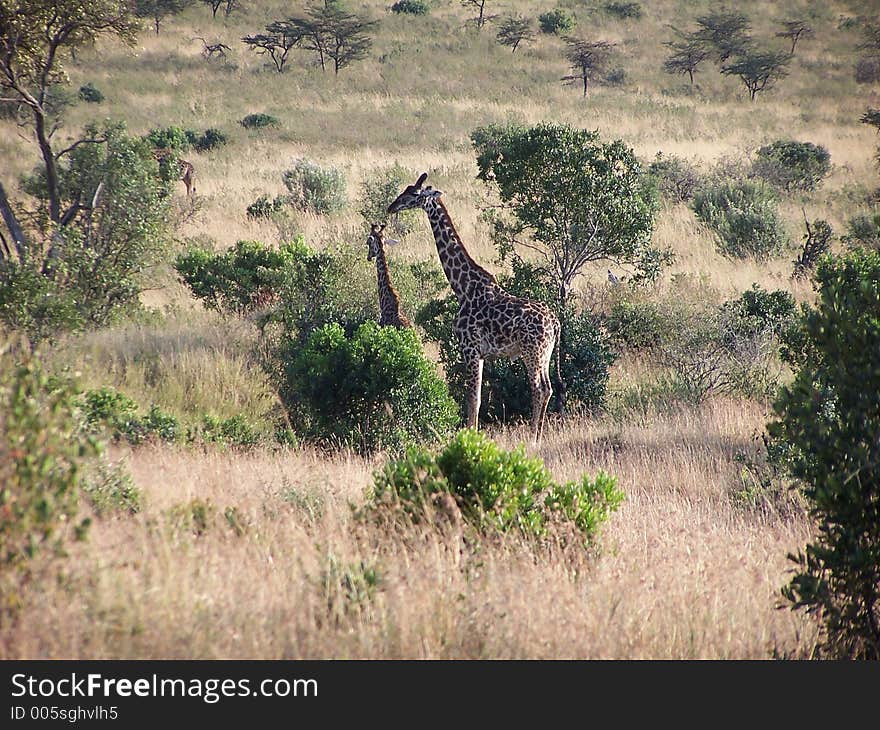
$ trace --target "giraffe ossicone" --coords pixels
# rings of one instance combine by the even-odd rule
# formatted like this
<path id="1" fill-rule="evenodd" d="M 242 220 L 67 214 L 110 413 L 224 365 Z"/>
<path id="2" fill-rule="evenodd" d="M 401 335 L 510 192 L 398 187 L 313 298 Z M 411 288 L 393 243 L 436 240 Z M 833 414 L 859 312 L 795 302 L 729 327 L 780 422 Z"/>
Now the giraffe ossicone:
<path id="1" fill-rule="evenodd" d="M 454 325 L 469 379 L 467 397 L 468 427 L 478 427 L 483 365 L 487 357 L 521 358 L 526 366 L 530 382 L 532 406 L 531 423 L 535 442 L 539 440 L 543 432 L 547 408 L 552 392 L 549 370 L 555 348 L 557 373 L 559 377 L 559 340 L 561 331 L 558 319 L 544 304 L 512 295 L 503 289 L 492 274 L 480 266 L 466 250 L 441 199 L 442 191 L 423 186 L 428 174 L 423 172 L 414 184 L 406 187 L 387 209 L 391 215 L 409 209 L 422 208 L 428 215 L 442 268 L 459 302 L 459 309 Z"/>

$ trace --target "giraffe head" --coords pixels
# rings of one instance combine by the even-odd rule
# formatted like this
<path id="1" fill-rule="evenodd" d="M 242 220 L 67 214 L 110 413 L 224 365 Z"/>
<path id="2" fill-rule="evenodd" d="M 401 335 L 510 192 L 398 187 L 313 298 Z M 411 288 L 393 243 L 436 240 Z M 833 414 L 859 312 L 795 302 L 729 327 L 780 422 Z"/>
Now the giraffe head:
<path id="1" fill-rule="evenodd" d="M 443 193 L 430 187 L 422 187 L 424 182 L 427 177 L 427 173 L 423 173 L 418 179 L 415 184 L 407 186 L 404 190 L 390 205 L 386 211 L 390 214 L 395 214 L 401 211 L 416 208 L 424 208 L 429 200 L 438 199 Z"/>
<path id="2" fill-rule="evenodd" d="M 384 232 L 386 224 L 372 223 L 370 233 L 367 240 L 368 253 L 367 257 L 367 261 L 372 261 L 383 249 L 385 244 L 395 245 L 399 242 L 394 239 L 386 238 Z"/>

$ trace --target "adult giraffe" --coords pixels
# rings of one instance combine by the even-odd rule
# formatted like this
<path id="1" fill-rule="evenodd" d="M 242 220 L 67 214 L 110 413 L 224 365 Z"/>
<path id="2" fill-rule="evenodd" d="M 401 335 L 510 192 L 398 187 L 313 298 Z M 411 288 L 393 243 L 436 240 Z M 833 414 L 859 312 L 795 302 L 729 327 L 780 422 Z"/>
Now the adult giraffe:
<path id="1" fill-rule="evenodd" d="M 531 424 L 536 444 L 542 436 L 547 407 L 552 391 L 549 370 L 553 351 L 556 346 L 556 369 L 559 377 L 559 348 L 560 325 L 557 318 L 544 304 L 511 295 L 500 286 L 495 277 L 476 263 L 464 246 L 441 199 L 442 192 L 423 185 L 428 173 L 423 173 L 414 184 L 407 187 L 389 206 L 388 213 L 394 214 L 407 209 L 421 208 L 428 214 L 442 268 L 460 305 L 454 327 L 468 375 L 467 406 L 469 427 L 477 428 L 484 358 L 500 356 L 512 359 L 521 358 L 526 366 L 531 389 Z"/>
<path id="2" fill-rule="evenodd" d="M 390 274 L 385 256 L 384 248 L 386 240 L 384 234 L 385 224 L 379 224 L 373 223 L 367 241 L 368 252 L 366 260 L 370 261 L 375 258 L 377 271 L 377 281 L 380 315 L 379 326 L 393 326 L 399 328 L 412 328 L 411 323 L 401 310 L 399 295 L 391 282 Z"/>

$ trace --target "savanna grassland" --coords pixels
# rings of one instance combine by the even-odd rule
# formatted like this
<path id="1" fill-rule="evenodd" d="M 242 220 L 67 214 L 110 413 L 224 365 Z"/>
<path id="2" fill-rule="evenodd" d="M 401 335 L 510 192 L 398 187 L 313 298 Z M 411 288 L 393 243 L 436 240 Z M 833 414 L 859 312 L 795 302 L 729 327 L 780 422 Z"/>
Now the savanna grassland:
<path id="1" fill-rule="evenodd" d="M 442 516 L 417 526 L 367 524 L 356 518 L 366 490 L 385 458 L 307 446 L 235 448 L 157 444 L 109 447 L 142 496 L 138 513 L 96 515 L 87 541 L 71 546 L 60 581 L 51 565 L 25 588 L 23 616 L 0 635 L 0 655 L 10 658 L 306 658 L 758 658 L 811 656 L 818 632 L 811 618 L 780 607 L 790 565 L 785 556 L 809 540 L 813 528 L 797 495 L 766 495 L 751 464 L 772 411 L 772 397 L 716 393 L 696 404 L 652 399 L 663 368 L 624 348 L 611 369 L 606 409 L 596 416 L 551 420 L 541 445 L 529 447 L 560 481 L 603 470 L 617 477 L 625 498 L 591 550 L 509 534 L 482 539 Z M 697 73 L 695 86 L 662 70 L 672 26 L 685 29 L 714 2 L 644 2 L 642 19 L 619 19 L 587 3 L 561 2 L 578 20 L 578 33 L 616 43 L 613 65 L 625 69 L 624 84 L 595 86 L 588 96 L 559 80 L 568 73 L 561 39 L 541 33 L 515 53 L 496 43 L 491 25 L 476 33 L 457 1 L 437 0 L 428 16 L 392 15 L 382 2 L 350 2 L 349 8 L 379 20 L 369 57 L 334 76 L 296 50 L 282 75 L 239 41 L 290 11 L 290 3 L 249 1 L 243 9 L 215 20 L 201 3 L 140 34 L 133 48 L 107 41 L 79 52 L 68 68 L 73 89 L 91 81 L 106 97 L 101 104 L 80 103 L 68 110 L 60 140 L 99 118 L 123 119 L 136 135 L 165 126 L 223 130 L 229 144 L 204 153 L 188 153 L 198 180 L 194 202 L 177 190 L 176 205 L 191 208 L 176 232 L 180 248 L 195 240 L 221 252 L 244 238 L 278 245 L 298 233 L 314 248 L 343 244 L 363 249 L 368 229 L 356 203 L 360 182 L 374 170 L 397 162 L 439 188 L 470 254 L 489 269 L 499 269 L 489 227 L 480 216 L 489 192 L 479 180 L 469 134 L 481 124 L 552 121 L 598 131 L 604 139 L 623 139 L 647 165 L 660 152 L 685 158 L 706 172 L 722 160 L 745 162 L 763 145 L 788 137 L 826 147 L 832 170 L 815 191 L 784 197 L 779 208 L 792 246 L 767 261 L 724 258 L 687 203 L 661 202 L 652 241 L 676 257 L 647 296 L 662 299 L 684 280 L 720 303 L 756 285 L 811 301 L 811 283 L 790 279 L 805 216 L 825 219 L 841 233 L 852 216 L 870 211 L 877 180 L 875 131 L 858 120 L 868 106 L 880 106 L 880 87 L 854 81 L 859 31 L 839 19 L 880 12 L 877 2 L 742 2 L 756 37 L 772 45 L 779 18 L 806 16 L 816 33 L 800 42 L 786 78 L 751 102 L 742 84 L 707 62 Z M 205 311 L 168 267 L 141 297 L 153 313 L 141 320 L 63 339 L 43 355 L 53 368 L 74 375 L 83 389 L 109 386 L 185 419 L 206 412 L 258 420 L 277 416 L 280 402 L 254 354 L 254 323 Z M 302 156 L 344 172 L 351 203 L 333 216 L 294 213 L 282 223 L 249 219 L 244 211 L 259 195 L 284 193 L 281 173 Z M 34 146 L 7 120 L 0 120 L 0 165 L 8 185 L 38 162 Z M 429 228 L 423 218 L 388 255 L 396 265 L 437 259 Z M 599 311 L 609 303 L 606 265 L 599 263 L 576 281 L 579 293 Z M 490 435 L 507 448 L 530 441 L 526 426 L 490 426 Z M 537 16 L 553 4 L 497 0 L 490 11 Z M 277 116 L 279 126 L 247 131 L 238 121 L 256 111 Z M 231 47 L 227 59 L 204 59 L 199 37 Z"/>

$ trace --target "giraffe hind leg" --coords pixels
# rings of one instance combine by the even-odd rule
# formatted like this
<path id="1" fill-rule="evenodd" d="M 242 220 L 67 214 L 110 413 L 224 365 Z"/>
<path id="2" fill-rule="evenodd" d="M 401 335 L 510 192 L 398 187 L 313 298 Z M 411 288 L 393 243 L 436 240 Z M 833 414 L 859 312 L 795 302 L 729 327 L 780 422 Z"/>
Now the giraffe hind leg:
<path id="1" fill-rule="evenodd" d="M 539 443 L 542 438 L 548 404 L 552 394 L 552 387 L 549 374 L 549 364 L 533 369 L 531 380 L 532 414 L 531 425 L 535 442 Z"/>
<path id="2" fill-rule="evenodd" d="M 468 375 L 467 406 L 467 427 L 477 429 L 481 396 L 482 377 L 484 360 L 477 354 L 473 354 L 465 355 L 466 370 Z"/>

